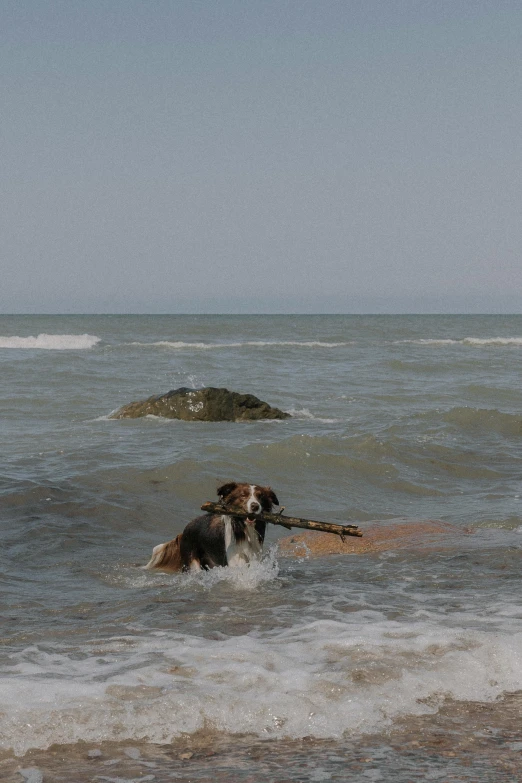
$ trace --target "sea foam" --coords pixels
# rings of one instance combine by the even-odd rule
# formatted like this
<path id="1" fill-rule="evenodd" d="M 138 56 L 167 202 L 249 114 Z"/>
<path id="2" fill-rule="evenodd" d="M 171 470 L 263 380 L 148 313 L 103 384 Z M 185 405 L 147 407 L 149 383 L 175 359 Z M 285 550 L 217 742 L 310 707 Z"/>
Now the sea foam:
<path id="1" fill-rule="evenodd" d="M 41 333 L 35 337 L 31 336 L 24 337 L 18 336 L 0 336 L 0 349 L 29 349 L 52 350 L 81 350 L 90 349 L 100 342 L 100 338 L 89 334 L 51 334 Z"/>
<path id="2" fill-rule="evenodd" d="M 435 712 L 446 696 L 459 700 L 489 701 L 522 687 L 522 633 L 489 633 L 473 629 L 441 628 L 433 617 L 409 622 L 386 620 L 379 612 L 358 612 L 343 621 L 323 619 L 264 632 L 254 629 L 240 636 L 204 638 L 174 630 L 152 632 L 94 641 L 80 653 L 75 645 L 70 651 L 32 646 L 11 657 L 10 671 L 1 681 L 4 703 L 0 724 L 3 748 L 22 754 L 30 747 L 46 748 L 54 743 L 99 742 L 106 740 L 141 740 L 164 743 L 181 734 L 191 734 L 208 727 L 226 734 L 251 733 L 264 738 L 339 738 L 344 734 L 370 731 L 390 724 L 399 715 Z"/>

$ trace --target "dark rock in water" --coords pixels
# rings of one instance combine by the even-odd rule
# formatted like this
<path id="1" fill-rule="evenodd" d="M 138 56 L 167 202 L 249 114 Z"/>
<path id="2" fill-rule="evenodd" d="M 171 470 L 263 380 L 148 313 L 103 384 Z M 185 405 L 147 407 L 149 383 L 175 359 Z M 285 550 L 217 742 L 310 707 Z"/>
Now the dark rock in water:
<path id="1" fill-rule="evenodd" d="M 287 419 L 291 416 L 250 394 L 242 394 L 222 388 L 211 387 L 199 389 L 192 389 L 183 387 L 169 392 L 163 395 L 153 396 L 143 401 L 134 402 L 122 407 L 110 417 L 114 419 L 137 418 L 151 415 L 188 421 L 240 421 L 270 419 Z"/>

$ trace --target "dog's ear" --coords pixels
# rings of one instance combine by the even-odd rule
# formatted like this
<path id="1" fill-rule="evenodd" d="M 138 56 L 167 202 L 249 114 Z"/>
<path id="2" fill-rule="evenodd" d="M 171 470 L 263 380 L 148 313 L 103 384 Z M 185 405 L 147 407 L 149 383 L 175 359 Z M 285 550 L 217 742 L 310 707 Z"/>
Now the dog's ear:
<path id="1" fill-rule="evenodd" d="M 217 495 L 222 498 L 224 498 L 230 494 L 238 485 L 237 482 L 230 482 L 223 485 L 217 489 Z"/>
<path id="2" fill-rule="evenodd" d="M 272 487 L 265 487 L 263 488 L 268 498 L 273 505 L 280 505 L 277 497 L 275 493 L 271 488 Z"/>

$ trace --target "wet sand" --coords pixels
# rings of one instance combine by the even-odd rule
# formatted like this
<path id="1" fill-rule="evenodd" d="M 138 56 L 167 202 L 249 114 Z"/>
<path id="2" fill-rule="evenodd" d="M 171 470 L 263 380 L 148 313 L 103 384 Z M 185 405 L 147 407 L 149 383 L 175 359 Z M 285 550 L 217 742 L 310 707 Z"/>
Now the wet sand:
<path id="1" fill-rule="evenodd" d="M 3 753 L 0 759 L 0 779 L 6 783 L 38 783 L 65 783 L 124 782 L 211 781 L 218 783 L 293 783 L 309 781 L 381 780 L 402 783 L 438 779 L 446 783 L 519 783 L 522 779 L 522 736 L 520 728 L 522 697 L 520 691 L 491 703 L 443 701 L 435 714 L 401 718 L 390 730 L 377 734 L 323 741 L 306 738 L 299 740 L 262 740 L 244 735 L 225 736 L 208 731 L 176 739 L 169 745 L 155 745 L 145 742 L 114 742 L 95 745 L 80 743 L 69 746 L 53 746 L 46 751 L 32 751 L 19 759 Z"/>

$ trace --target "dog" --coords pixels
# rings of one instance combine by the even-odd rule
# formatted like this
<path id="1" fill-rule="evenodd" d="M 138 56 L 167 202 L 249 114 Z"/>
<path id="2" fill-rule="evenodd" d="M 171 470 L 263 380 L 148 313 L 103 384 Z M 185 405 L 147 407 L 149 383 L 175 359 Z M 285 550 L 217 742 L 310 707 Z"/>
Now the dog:
<path id="1" fill-rule="evenodd" d="M 238 566 L 260 558 L 264 542 L 266 523 L 253 519 L 241 519 L 233 516 L 212 514 L 208 513 L 189 522 L 182 533 L 172 540 L 154 547 L 151 559 L 144 568 L 174 572 L 206 570 L 219 566 Z M 230 482 L 219 487 L 216 492 L 223 504 L 237 508 L 252 515 L 271 511 L 274 505 L 280 504 L 272 488 L 244 483 Z"/>

